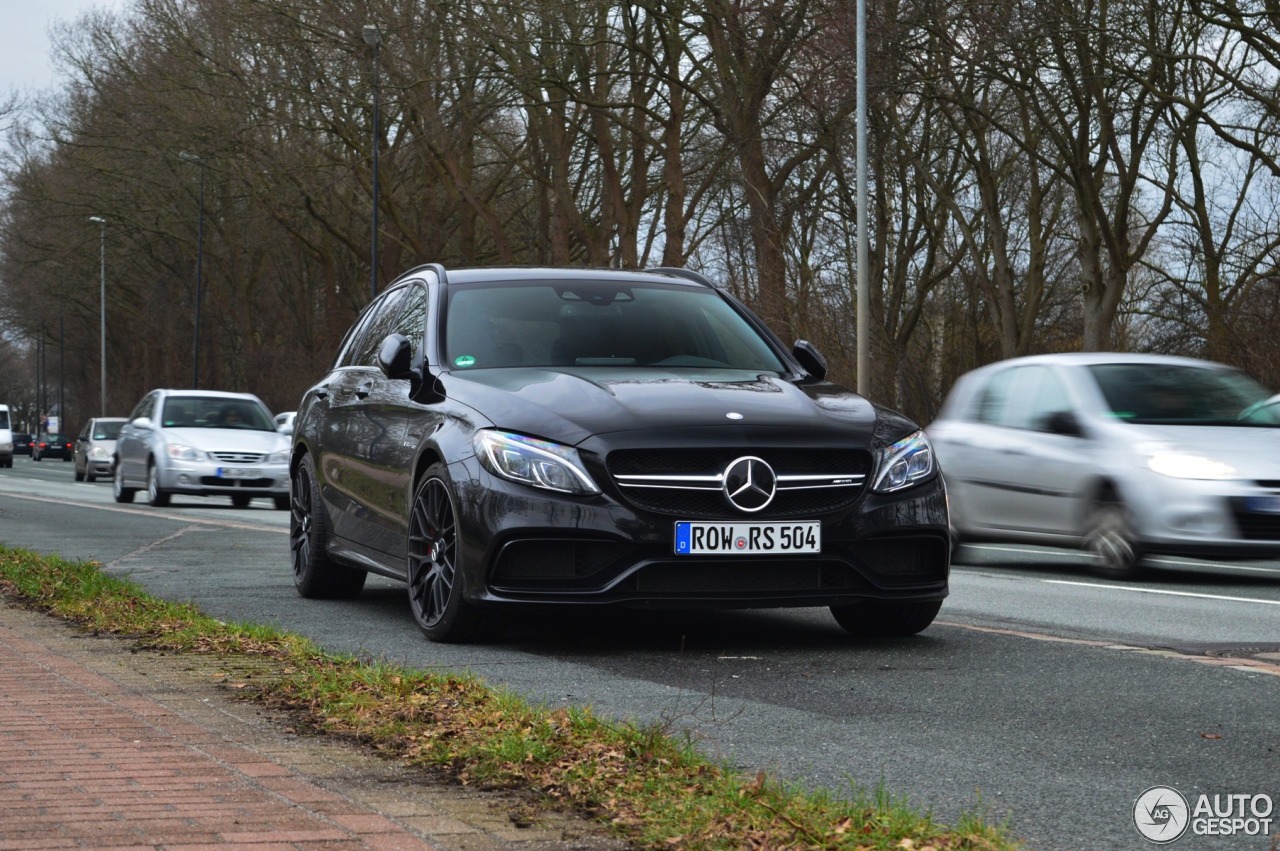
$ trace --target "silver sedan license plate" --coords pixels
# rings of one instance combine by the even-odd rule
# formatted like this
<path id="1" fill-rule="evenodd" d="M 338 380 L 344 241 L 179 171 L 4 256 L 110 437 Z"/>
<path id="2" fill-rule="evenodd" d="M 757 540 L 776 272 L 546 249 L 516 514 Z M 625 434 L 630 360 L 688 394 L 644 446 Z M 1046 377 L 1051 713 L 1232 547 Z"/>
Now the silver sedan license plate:
<path id="1" fill-rule="evenodd" d="M 678 521 L 675 525 L 675 553 L 679 555 L 708 555 L 800 554 L 821 552 L 821 525 L 819 521 L 746 523 L 720 522 Z"/>
<path id="2" fill-rule="evenodd" d="M 218 468 L 217 473 L 218 477 L 230 479 L 239 479 L 250 478 L 254 476 L 254 471 L 242 468 Z"/>

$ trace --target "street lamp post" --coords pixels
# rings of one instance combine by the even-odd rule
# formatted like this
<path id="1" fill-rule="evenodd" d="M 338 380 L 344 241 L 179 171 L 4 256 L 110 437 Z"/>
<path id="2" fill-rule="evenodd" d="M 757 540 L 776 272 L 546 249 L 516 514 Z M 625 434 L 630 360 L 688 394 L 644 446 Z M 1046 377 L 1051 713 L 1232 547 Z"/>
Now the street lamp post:
<path id="1" fill-rule="evenodd" d="M 105 417 L 107 413 L 107 378 L 106 355 L 106 307 L 105 284 L 106 280 L 105 269 L 105 230 L 106 220 L 98 216 L 90 216 L 89 221 L 99 224 L 100 230 L 100 416 Z"/>
<path id="2" fill-rule="evenodd" d="M 194 390 L 199 388 L 200 341 L 202 290 L 203 226 L 204 214 L 205 158 L 185 151 L 178 154 L 183 161 L 199 164 L 199 188 L 197 244 L 196 283 L 194 327 L 192 386 Z"/>
<path id="3" fill-rule="evenodd" d="M 363 39 L 373 50 L 372 92 L 373 96 L 372 149 L 372 223 L 371 246 L 371 298 L 376 297 L 377 291 L 379 220 L 379 152 L 380 122 L 379 62 L 381 35 L 376 25 L 366 23 L 361 30 Z"/>

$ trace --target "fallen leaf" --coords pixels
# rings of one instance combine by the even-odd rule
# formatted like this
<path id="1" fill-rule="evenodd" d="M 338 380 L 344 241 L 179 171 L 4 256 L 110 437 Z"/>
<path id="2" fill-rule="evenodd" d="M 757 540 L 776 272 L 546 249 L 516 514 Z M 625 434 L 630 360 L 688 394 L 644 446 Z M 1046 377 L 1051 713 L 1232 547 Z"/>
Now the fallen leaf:
<path id="1" fill-rule="evenodd" d="M 1217 740 L 1222 738 L 1221 734 L 1215 733 L 1200 733 L 1201 737 L 1205 739 Z"/>

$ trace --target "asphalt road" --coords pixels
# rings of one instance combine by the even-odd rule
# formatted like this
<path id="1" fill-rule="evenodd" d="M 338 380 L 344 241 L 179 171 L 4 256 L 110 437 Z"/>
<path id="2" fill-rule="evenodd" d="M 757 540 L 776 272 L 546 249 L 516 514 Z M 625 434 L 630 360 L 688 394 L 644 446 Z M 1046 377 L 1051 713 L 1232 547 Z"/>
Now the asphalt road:
<path id="1" fill-rule="evenodd" d="M 1280 564 L 1260 562 L 1226 567 L 1167 560 L 1156 577 L 1137 584 L 1094 580 L 1081 554 L 1012 547 L 966 547 L 938 622 L 915 639 L 852 643 L 824 609 L 678 615 L 622 612 L 560 612 L 524 617 L 504 643 L 473 648 L 431 644 L 414 627 L 402 587 L 374 578 L 355 602 L 304 601 L 294 593 L 288 562 L 287 516 L 263 499 L 236 511 L 227 500 L 177 497 L 168 509 L 115 505 L 107 482 L 73 483 L 70 463 L 21 459 L 0 474 L 0 542 L 97 562 L 164 598 L 190 601 L 223 620 L 268 624 L 309 636 L 328 649 L 425 668 L 470 672 L 547 705 L 591 705 L 599 714 L 661 724 L 692 737 L 704 751 L 748 771 L 764 768 L 787 780 L 842 795 L 880 785 L 949 823 L 963 810 L 983 811 L 1038 849 L 1148 848 L 1132 823 L 1133 802 L 1148 787 L 1167 784 L 1187 795 L 1267 794 L 1280 807 Z M 1270 849 L 1270 837 L 1197 837 L 1187 834 L 1174 848 Z M 1268 669 L 1223 663 L 1239 655 L 1273 662 Z M 1280 811 L 1270 832 L 1280 834 Z"/>

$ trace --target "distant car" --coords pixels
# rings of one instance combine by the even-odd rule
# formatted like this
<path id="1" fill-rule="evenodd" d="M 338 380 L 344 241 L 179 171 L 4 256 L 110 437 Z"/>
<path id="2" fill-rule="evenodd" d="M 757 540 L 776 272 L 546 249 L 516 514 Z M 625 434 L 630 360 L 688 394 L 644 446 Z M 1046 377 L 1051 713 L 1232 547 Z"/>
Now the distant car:
<path id="1" fill-rule="evenodd" d="M 93 418 L 86 423 L 77 437 L 73 452 L 75 468 L 75 481 L 95 482 L 98 475 L 111 477 L 117 439 L 122 426 L 128 421 L 123 418 Z"/>
<path id="2" fill-rule="evenodd" d="M 15 447 L 14 445 L 14 436 L 11 430 L 9 406 L 0 404 L 0 467 L 12 468 Z"/>
<path id="3" fill-rule="evenodd" d="M 826 361 L 803 340 L 790 349 L 735 297 L 690 270 L 448 269 L 430 264 L 411 271 L 386 288 L 353 325 L 328 372 L 302 397 L 294 437 L 291 549 L 295 586 L 304 597 L 354 597 L 371 571 L 405 582 L 412 614 L 427 638 L 437 641 L 481 640 L 500 633 L 506 611 L 524 606 L 735 608 L 827 607 L 840 627 L 857 636 L 908 636 L 930 626 L 948 590 L 949 553 L 946 497 L 927 441 L 916 423 L 825 379 Z"/>
<path id="4" fill-rule="evenodd" d="M 33 445 L 32 460 L 39 461 L 49 458 L 60 458 L 64 461 L 72 461 L 73 443 L 69 436 L 58 434 L 45 434 L 38 435 Z"/>
<path id="5" fill-rule="evenodd" d="M 296 416 L 296 411 L 290 411 L 277 414 L 274 419 L 277 430 L 286 435 L 292 435 Z"/>
<path id="6" fill-rule="evenodd" d="M 174 494 L 228 496 L 235 507 L 246 508 L 254 497 L 270 497 L 278 510 L 289 508 L 288 439 L 276 429 L 271 413 L 255 395 L 215 391 L 156 389 L 146 395 L 131 412 L 117 439 L 113 471 L 114 499 L 120 503 L 132 502 L 137 489 L 145 489 L 151 506 L 167 506 Z"/>
<path id="7" fill-rule="evenodd" d="M 13 433 L 13 451 L 15 455 L 22 455 L 31 456 L 33 451 L 33 445 L 35 441 L 35 436 L 29 433 Z"/>
<path id="8" fill-rule="evenodd" d="M 1269 394 L 1252 379 L 1231 367 L 1195 359 L 1135 354 L 1092 353 L 1035 356 L 995 362 L 958 379 L 937 419 L 927 427 L 948 489 L 953 533 L 956 541 L 1010 541 L 1085 548 L 1095 554 L 1094 571 L 1115 579 L 1137 575 L 1148 553 L 1224 559 L 1270 558 L 1280 555 L 1280 409 L 1263 405 Z"/>

